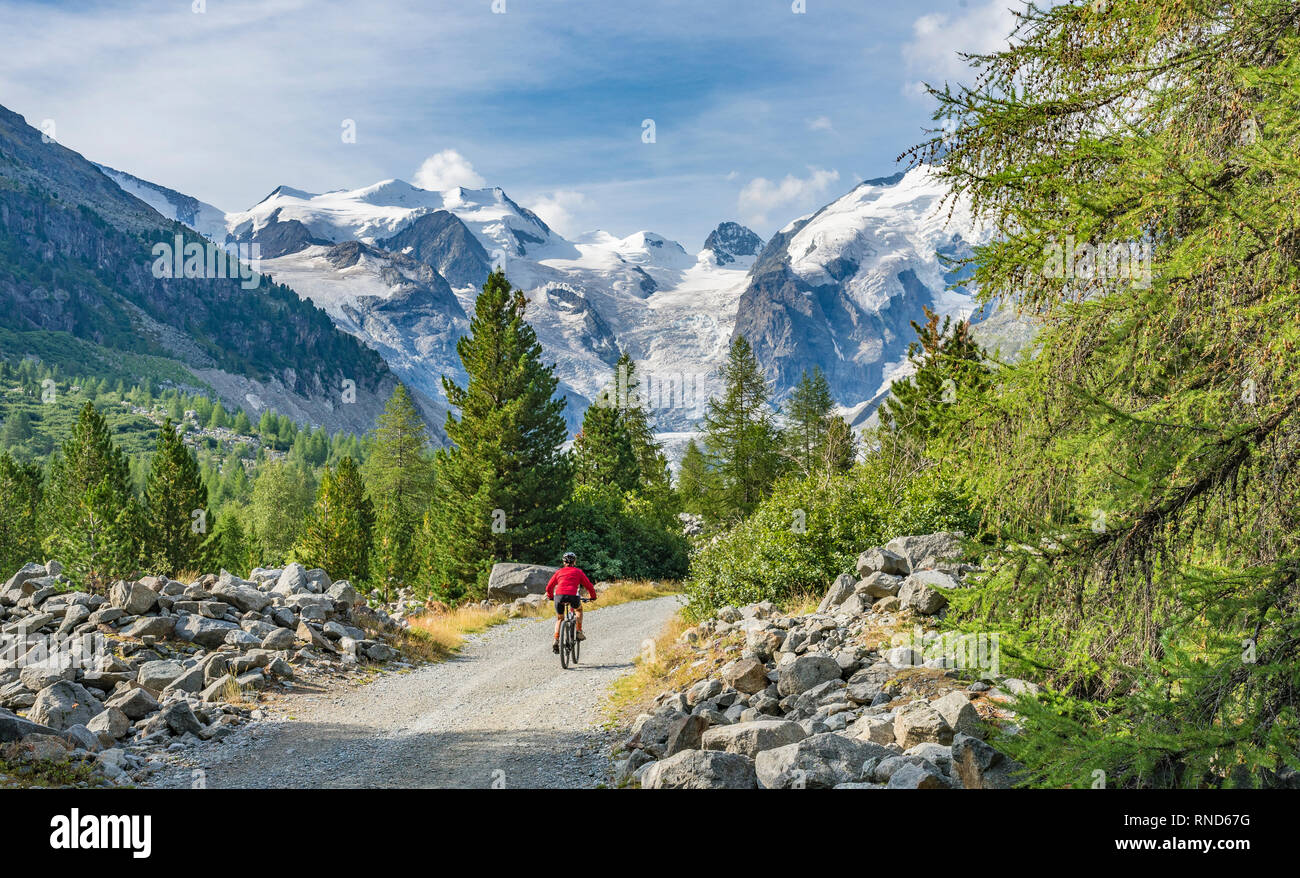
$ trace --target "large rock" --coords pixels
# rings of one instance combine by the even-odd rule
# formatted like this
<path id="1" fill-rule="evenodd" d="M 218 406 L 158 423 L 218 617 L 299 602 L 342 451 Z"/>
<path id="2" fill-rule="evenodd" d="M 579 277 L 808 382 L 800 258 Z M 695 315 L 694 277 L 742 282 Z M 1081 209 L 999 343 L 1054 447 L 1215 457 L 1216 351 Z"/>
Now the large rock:
<path id="1" fill-rule="evenodd" d="M 687 750 L 649 765 L 643 773 L 641 784 L 643 789 L 755 789 L 757 785 L 754 762 L 747 757 L 738 754 L 709 750 Z"/>
<path id="2" fill-rule="evenodd" d="M 681 717 L 671 725 L 665 747 L 665 756 L 671 756 L 683 751 L 701 749 L 701 738 L 708 726 L 708 719 L 698 714 L 692 714 Z"/>
<path id="3" fill-rule="evenodd" d="M 955 732 L 978 738 L 986 736 L 978 713 L 967 695 L 960 691 L 954 691 L 930 703 L 932 707 L 938 712 Z"/>
<path id="4" fill-rule="evenodd" d="M 164 707 L 159 717 L 175 735 L 182 735 L 189 733 L 197 735 L 203 730 L 204 726 L 198 719 L 187 701 L 179 699 Z"/>
<path id="5" fill-rule="evenodd" d="M 914 702 L 897 711 L 894 720 L 895 741 L 905 750 L 921 743 L 932 742 L 942 744 L 952 744 L 954 731 L 939 712 L 926 702 Z"/>
<path id="6" fill-rule="evenodd" d="M 891 575 L 904 576 L 910 572 L 909 562 L 906 557 L 884 547 L 875 547 L 864 552 L 857 558 L 856 569 L 859 576 L 866 578 L 871 574 L 878 572 Z"/>
<path id="7" fill-rule="evenodd" d="M 176 623 L 176 616 L 142 616 L 131 624 L 121 633 L 126 636 L 135 637 L 151 636 L 161 639 L 170 639 L 174 634 Z"/>
<path id="8" fill-rule="evenodd" d="M 103 705 L 89 690 L 79 684 L 64 680 L 55 683 L 40 691 L 28 713 L 28 718 L 33 722 L 61 731 L 76 725 L 85 725 L 97 714 L 103 710 Z"/>
<path id="9" fill-rule="evenodd" d="M 142 615 L 150 611 L 157 604 L 158 594 L 141 583 L 137 582 L 116 581 L 110 589 L 109 600 L 111 605 L 120 609 L 127 615 Z"/>
<path id="10" fill-rule="evenodd" d="M 132 728 L 132 722 L 123 711 L 115 707 L 107 707 L 89 721 L 87 728 L 103 740 L 105 736 L 114 741 L 122 738 L 129 734 Z"/>
<path id="11" fill-rule="evenodd" d="M 785 746 L 760 752 L 754 760 L 760 786 L 771 789 L 806 788 L 832 788 L 839 783 L 860 782 L 866 760 L 886 758 L 893 753 L 883 746 L 833 733 L 821 733 Z"/>
<path id="12" fill-rule="evenodd" d="M 0 593 L 7 595 L 14 601 L 31 594 L 38 588 L 33 584 L 28 584 L 32 581 L 47 576 L 47 569 L 35 563 L 27 563 L 14 574 L 6 583 Z"/>
<path id="13" fill-rule="evenodd" d="M 778 666 L 778 691 L 781 696 L 797 695 L 829 680 L 837 679 L 842 675 L 842 670 L 834 658 L 828 655 L 814 653 L 799 656 Z"/>
<path id="14" fill-rule="evenodd" d="M 887 598 L 897 594 L 903 580 L 899 576 L 878 572 L 869 573 L 857 586 L 855 590 L 875 599 Z"/>
<path id="15" fill-rule="evenodd" d="M 966 789 L 1010 789 L 1020 780 L 1025 767 L 984 742 L 963 734 L 957 734 L 952 745 L 952 771 Z"/>
<path id="16" fill-rule="evenodd" d="M 961 557 L 964 535 L 960 532 L 940 532 L 935 534 L 903 536 L 897 537 L 886 544 L 885 549 L 907 560 L 910 571 L 914 572 L 918 570 L 933 567 L 941 561 L 957 559 Z"/>
<path id="17" fill-rule="evenodd" d="M 233 623 L 215 619 L 211 619 L 195 614 L 189 614 L 180 618 L 174 628 L 174 635 L 176 639 L 195 643 L 206 648 L 213 649 L 223 644 L 228 633 L 233 630 L 239 630 L 239 626 Z"/>
<path id="18" fill-rule="evenodd" d="M 817 613 L 826 613 L 837 607 L 853 594 L 855 583 L 853 577 L 848 574 L 841 574 L 834 581 L 819 605 Z"/>
<path id="19" fill-rule="evenodd" d="M 20 740 L 30 734 L 56 734 L 56 730 L 16 715 L 8 709 L 0 708 L 0 743 L 7 743 Z"/>
<path id="20" fill-rule="evenodd" d="M 221 577 L 211 590 L 212 594 L 224 601 L 233 605 L 243 612 L 260 612 L 273 601 L 270 596 L 257 588 L 254 584 L 237 578 L 226 571 L 222 571 Z"/>
<path id="21" fill-rule="evenodd" d="M 139 720 L 159 709 L 159 702 L 152 696 L 148 690 L 138 687 L 130 687 L 119 692 L 108 699 L 105 706 L 118 709 L 132 720 Z"/>
<path id="22" fill-rule="evenodd" d="M 887 784 L 887 789 L 948 789 L 953 786 L 934 765 L 907 763 L 902 765 L 891 775 Z"/>
<path id="23" fill-rule="evenodd" d="M 702 739 L 702 748 L 741 754 L 753 758 L 763 751 L 795 743 L 807 736 L 799 722 L 775 720 L 756 720 L 711 728 L 704 732 Z"/>
<path id="24" fill-rule="evenodd" d="M 511 602 L 517 598 L 532 594 L 545 593 L 547 583 L 558 568 L 517 563 L 495 563 L 492 568 L 489 579 L 487 596 L 490 601 Z"/>
<path id="25" fill-rule="evenodd" d="M 160 692 L 175 680 L 185 673 L 186 669 L 180 662 L 165 660 L 157 660 L 143 663 L 140 667 L 137 676 L 137 682 L 142 686 L 152 690 Z"/>
<path id="26" fill-rule="evenodd" d="M 921 615 L 934 615 L 948 605 L 948 599 L 942 593 L 917 578 L 915 574 L 907 578 L 901 586 L 897 596 L 903 606 L 912 608 Z"/>
<path id="27" fill-rule="evenodd" d="M 272 592 L 287 597 L 299 593 L 311 591 L 305 569 L 301 564 L 295 562 L 290 564 L 283 569 Z"/>
<path id="28" fill-rule="evenodd" d="M 722 668 L 720 674 L 724 682 L 742 693 L 751 694 L 759 692 L 765 689 L 769 683 L 767 675 L 767 669 L 764 663 L 752 658 L 742 658 L 729 663 Z"/>
<path id="29" fill-rule="evenodd" d="M 340 580 L 331 584 L 325 594 L 337 603 L 344 603 L 350 606 L 363 602 L 353 586 L 346 580 Z"/>

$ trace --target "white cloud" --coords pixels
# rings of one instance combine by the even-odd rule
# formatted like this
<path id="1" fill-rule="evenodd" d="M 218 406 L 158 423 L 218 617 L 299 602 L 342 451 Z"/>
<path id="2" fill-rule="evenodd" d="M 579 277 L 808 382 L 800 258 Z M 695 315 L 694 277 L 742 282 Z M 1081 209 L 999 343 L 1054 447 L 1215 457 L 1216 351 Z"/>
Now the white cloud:
<path id="1" fill-rule="evenodd" d="M 431 191 L 444 191 L 460 187 L 472 189 L 483 188 L 487 182 L 473 168 L 472 164 L 455 149 L 446 149 L 425 159 L 415 173 L 413 180 L 414 186 Z"/>
<path id="2" fill-rule="evenodd" d="M 529 208 L 554 230 L 567 238 L 582 230 L 575 226 L 575 213 L 588 207 L 590 203 L 583 193 L 572 190 L 558 190 L 544 194 L 533 200 Z"/>
<path id="3" fill-rule="evenodd" d="M 790 174 L 778 183 L 762 177 L 753 179 L 743 187 L 738 197 L 738 209 L 748 222 L 756 224 L 765 223 L 770 212 L 780 209 L 796 210 L 811 207 L 819 203 L 823 194 L 831 184 L 840 179 L 838 171 L 821 169 L 809 166 L 809 177 L 803 179 Z"/>
<path id="4" fill-rule="evenodd" d="M 980 5 L 973 5 L 961 14 L 933 13 L 919 17 L 913 23 L 913 40 L 904 44 L 902 51 L 909 77 L 903 92 L 910 97 L 926 97 L 923 81 L 939 86 L 947 82 L 969 81 L 971 71 L 958 53 L 988 53 L 1005 45 L 1017 22 L 1011 8 L 1017 0 L 990 0 Z"/>
<path id="5" fill-rule="evenodd" d="M 807 121 L 809 130 L 816 131 L 822 130 L 827 131 L 834 131 L 831 119 L 827 115 L 822 115 Z"/>

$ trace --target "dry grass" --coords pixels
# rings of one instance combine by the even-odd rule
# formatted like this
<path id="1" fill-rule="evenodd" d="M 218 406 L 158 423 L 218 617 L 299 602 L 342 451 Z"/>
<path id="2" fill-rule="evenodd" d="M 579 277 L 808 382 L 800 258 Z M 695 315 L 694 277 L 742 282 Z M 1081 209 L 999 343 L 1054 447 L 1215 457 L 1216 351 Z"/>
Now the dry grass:
<path id="1" fill-rule="evenodd" d="M 812 592 L 803 592 L 793 595 L 780 603 L 779 610 L 785 616 L 794 617 L 807 615 L 815 612 L 822 600 L 822 595 Z"/>
<path id="2" fill-rule="evenodd" d="M 718 675 L 720 668 L 734 657 L 734 650 L 727 650 L 742 642 L 743 636 L 736 633 L 717 640 L 706 646 L 698 646 L 679 639 L 692 624 L 679 612 L 672 618 L 654 641 L 634 662 L 635 668 L 632 673 L 616 681 L 611 688 L 605 710 L 613 726 L 627 726 L 639 713 L 647 712 L 656 697 L 665 692 L 682 690 L 701 680 Z"/>
<path id="3" fill-rule="evenodd" d="M 456 653 L 463 645 L 467 637 L 516 618 L 541 618 L 554 616 L 553 604 L 543 603 L 540 607 L 528 612 L 511 616 L 508 604 L 485 610 L 476 604 L 469 604 L 455 608 L 448 612 L 426 614 L 409 619 L 410 628 L 399 637 L 397 646 L 408 656 L 425 661 L 440 661 Z M 598 603 L 589 606 L 592 610 L 639 600 L 644 600 L 679 593 L 679 583 L 660 583 L 643 580 L 613 582 L 599 591 Z"/>

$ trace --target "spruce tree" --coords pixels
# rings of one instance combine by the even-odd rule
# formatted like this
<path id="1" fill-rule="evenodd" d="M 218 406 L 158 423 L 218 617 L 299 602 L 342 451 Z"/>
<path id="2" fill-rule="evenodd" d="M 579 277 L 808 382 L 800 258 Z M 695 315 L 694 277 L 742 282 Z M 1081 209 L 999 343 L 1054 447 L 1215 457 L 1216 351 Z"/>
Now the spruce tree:
<path id="1" fill-rule="evenodd" d="M 781 438 L 776 423 L 776 412 L 769 402 L 768 385 L 751 347 L 744 336 L 737 336 L 731 346 L 728 359 L 719 372 L 724 386 L 722 397 L 709 400 L 705 416 L 705 443 L 721 482 L 722 499 L 728 513 L 746 515 L 752 511 L 779 475 Z"/>
<path id="2" fill-rule="evenodd" d="M 688 441 L 679 469 L 676 488 L 681 508 L 685 511 L 697 514 L 713 514 L 718 507 L 720 487 L 717 475 L 712 470 L 706 457 L 694 438 Z"/>
<path id="3" fill-rule="evenodd" d="M 344 457 L 334 469 L 326 467 L 321 477 L 314 504 L 304 523 L 301 535 L 292 551 L 293 558 L 306 566 L 323 568 L 333 578 L 359 582 L 368 577 L 370 572 L 370 554 L 374 516 L 372 504 L 366 494 L 359 470 L 351 457 Z"/>
<path id="4" fill-rule="evenodd" d="M 448 415 L 446 431 L 454 446 L 438 452 L 434 500 L 431 506 L 431 572 L 441 593 L 450 598 L 484 594 L 488 572 L 494 560 L 555 563 L 563 521 L 563 507 L 572 482 L 571 462 L 561 448 L 568 432 L 562 415 L 566 400 L 553 397 L 558 384 L 552 368 L 543 365 L 541 347 L 525 318 L 526 301 L 521 291 L 512 289 L 502 271 L 489 276 L 477 300 L 469 334 L 458 340 L 457 350 L 469 380 L 464 388 L 445 377 L 442 385 L 455 412 Z"/>
<path id="5" fill-rule="evenodd" d="M 953 407 L 960 397 L 983 394 L 990 386 L 990 376 L 983 352 L 971 336 L 969 321 L 964 320 L 953 323 L 950 317 L 944 317 L 941 324 L 937 313 L 925 307 L 926 324 L 911 323 L 918 337 L 908 347 L 908 358 L 915 374 L 891 384 L 890 396 L 879 409 L 881 425 L 894 434 L 892 438 L 916 448 L 922 447 L 940 432 L 953 426 L 950 415 L 966 410 Z"/>
<path id="6" fill-rule="evenodd" d="M 125 455 L 114 443 L 104 418 L 89 401 L 83 407 L 69 436 L 51 462 L 49 490 L 44 503 L 49 529 L 43 545 L 49 557 L 60 560 L 71 578 L 91 588 L 104 588 L 111 579 L 131 574 L 135 570 L 139 555 L 141 520 L 139 507 L 131 488 L 129 463 Z"/>
<path id="7" fill-rule="evenodd" d="M 792 462 L 795 471 L 807 476 L 842 471 L 851 466 L 856 452 L 856 445 L 852 430 L 836 410 L 829 383 L 819 366 L 811 374 L 805 370 L 786 404 L 787 422 L 784 433 L 786 459 Z"/>
<path id="8" fill-rule="evenodd" d="M 639 462 L 619 408 L 598 401 L 588 407 L 585 413 L 581 430 L 575 439 L 573 450 L 575 482 L 582 485 L 611 487 L 623 492 L 636 490 L 641 482 L 641 471 Z"/>
<path id="9" fill-rule="evenodd" d="M 375 509 L 375 519 L 370 579 L 377 583 L 400 586 L 414 584 L 420 571 L 420 551 L 416 544 L 424 512 L 432 495 L 435 473 L 425 425 L 407 389 L 399 383 L 387 402 L 371 436 L 366 461 L 362 469 L 365 483 Z"/>
<path id="10" fill-rule="evenodd" d="M 183 570 L 192 570 L 200 566 L 202 545 L 207 536 L 208 491 L 202 480 L 197 460 L 184 444 L 180 435 L 170 420 L 165 420 L 160 432 L 145 486 L 145 563 L 156 573 L 172 576 Z"/>
<path id="11" fill-rule="evenodd" d="M 671 478 L 667 460 L 660 443 L 655 439 L 648 412 L 648 401 L 642 393 L 635 363 L 625 351 L 620 356 L 616 368 L 617 380 L 623 387 L 619 408 L 620 420 L 628 436 L 640 470 L 640 487 L 643 492 L 655 492 L 668 486 Z"/>
<path id="12" fill-rule="evenodd" d="M 243 577 L 260 562 L 255 556 L 238 514 L 234 509 L 223 509 L 216 517 L 202 546 L 203 568 L 205 572 L 214 572 L 225 569 Z"/>
<path id="13" fill-rule="evenodd" d="M 300 536 L 305 519 L 314 501 L 316 483 L 311 471 L 304 466 L 272 461 L 261 466 L 254 483 L 249 512 L 248 530 L 255 534 L 260 553 L 259 564 L 277 566 L 284 564 L 290 551 Z"/>
<path id="14" fill-rule="evenodd" d="M 43 504 L 43 475 L 40 466 L 34 463 L 18 463 L 7 453 L 0 453 L 0 527 L 0 576 L 7 577 L 25 563 L 41 561 L 41 542 L 42 536 L 40 514 Z"/>

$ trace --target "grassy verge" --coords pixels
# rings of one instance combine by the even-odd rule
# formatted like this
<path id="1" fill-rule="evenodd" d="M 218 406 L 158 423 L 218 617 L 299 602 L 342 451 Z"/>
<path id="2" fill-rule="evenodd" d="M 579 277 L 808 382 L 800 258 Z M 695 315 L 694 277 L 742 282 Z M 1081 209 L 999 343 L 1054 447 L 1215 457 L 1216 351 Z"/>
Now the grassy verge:
<path id="1" fill-rule="evenodd" d="M 516 618 L 540 618 L 554 616 L 552 604 L 545 603 L 537 609 L 512 615 L 508 604 L 485 610 L 476 604 L 462 606 L 445 613 L 427 614 L 410 619 L 410 626 L 399 638 L 398 646 L 407 656 L 423 661 L 441 661 L 456 653 L 463 645 L 467 637 Z M 680 585 L 675 582 L 653 582 L 645 580 L 617 581 L 601 589 L 595 609 L 680 593 Z"/>

